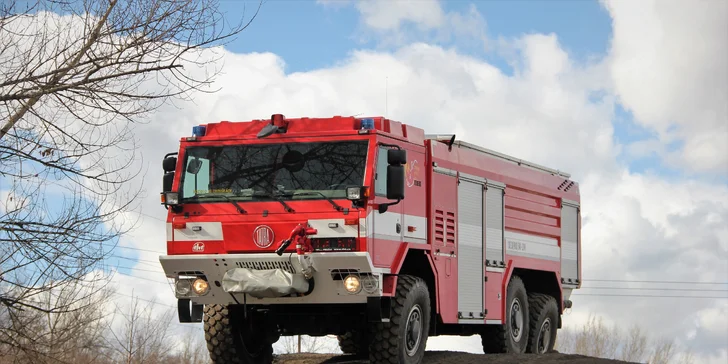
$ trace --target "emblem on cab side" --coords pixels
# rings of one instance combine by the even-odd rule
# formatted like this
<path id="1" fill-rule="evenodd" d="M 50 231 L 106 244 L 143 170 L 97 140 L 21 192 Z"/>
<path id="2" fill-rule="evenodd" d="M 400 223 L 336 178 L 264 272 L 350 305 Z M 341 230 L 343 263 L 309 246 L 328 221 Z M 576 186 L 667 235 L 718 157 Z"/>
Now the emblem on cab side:
<path id="1" fill-rule="evenodd" d="M 273 230 L 269 227 L 265 225 L 261 225 L 256 228 L 253 233 L 253 241 L 258 247 L 263 248 L 268 248 L 273 244 L 274 240 L 274 235 Z"/>
<path id="2" fill-rule="evenodd" d="M 204 243 L 200 242 L 197 242 L 193 244 L 192 249 L 193 252 L 203 252 L 205 247 L 204 248 Z"/>

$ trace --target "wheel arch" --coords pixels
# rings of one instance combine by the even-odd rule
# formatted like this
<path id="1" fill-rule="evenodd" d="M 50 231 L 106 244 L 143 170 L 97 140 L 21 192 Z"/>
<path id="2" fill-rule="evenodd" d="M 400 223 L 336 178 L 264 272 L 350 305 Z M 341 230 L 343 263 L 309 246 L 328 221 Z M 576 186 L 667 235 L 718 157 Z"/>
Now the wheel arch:
<path id="1" fill-rule="evenodd" d="M 526 268 L 513 268 L 512 276 L 517 275 L 523 282 L 528 293 L 534 292 L 548 295 L 554 297 L 557 303 L 558 310 L 560 316 L 563 312 L 563 306 L 561 286 L 555 272 L 528 269 Z M 559 318 L 558 328 L 561 328 L 561 318 Z"/>
<path id="2" fill-rule="evenodd" d="M 430 332 L 433 333 L 436 326 L 437 319 L 439 310 L 437 304 L 437 290 L 434 269 L 427 250 L 415 249 L 408 249 L 408 250 L 397 274 L 403 274 L 415 276 L 421 278 L 425 281 L 429 292 L 431 309 Z"/>

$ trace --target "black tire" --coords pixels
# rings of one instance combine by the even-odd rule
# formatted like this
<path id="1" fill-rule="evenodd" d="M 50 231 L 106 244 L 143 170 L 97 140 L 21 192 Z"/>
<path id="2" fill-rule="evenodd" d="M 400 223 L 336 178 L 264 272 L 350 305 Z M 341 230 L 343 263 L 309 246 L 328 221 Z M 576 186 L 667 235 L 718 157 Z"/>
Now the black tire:
<path id="1" fill-rule="evenodd" d="M 343 335 L 338 335 L 337 337 L 339 344 L 339 346 L 343 353 L 360 357 L 364 357 L 368 356 L 368 344 L 367 335 L 361 335 L 366 333 L 356 330 L 354 331 L 350 331 Z"/>
<path id="2" fill-rule="evenodd" d="M 529 296 L 530 318 L 530 327 L 527 353 L 542 354 L 552 352 L 554 347 L 558 328 L 558 321 L 559 317 L 558 307 L 555 298 L 546 294 L 532 293 Z"/>
<path id="3" fill-rule="evenodd" d="M 425 282 L 420 278 L 408 275 L 399 275 L 398 279 L 396 295 L 392 300 L 392 308 L 390 322 L 376 323 L 371 326 L 370 336 L 369 359 L 371 363 L 380 364 L 414 364 L 422 361 L 429 332 L 431 311 L 429 291 Z M 407 335 L 408 331 L 412 335 Z"/>
<path id="4" fill-rule="evenodd" d="M 204 305 L 204 329 L 207 346 L 212 363 L 266 364 L 270 364 L 273 360 L 273 349 L 272 344 L 264 341 L 264 337 L 258 330 L 250 329 L 250 324 L 242 317 L 242 313 L 234 306 L 230 307 L 223 305 Z"/>
<path id="5" fill-rule="evenodd" d="M 528 336 L 530 324 L 529 319 L 529 305 L 527 293 L 524 285 L 522 281 L 519 277 L 515 275 L 511 277 L 507 290 L 506 297 L 506 309 L 503 325 L 489 325 L 485 327 L 481 333 L 481 340 L 484 352 L 487 354 L 494 353 L 514 353 L 521 354 L 526 352 L 528 341 Z"/>

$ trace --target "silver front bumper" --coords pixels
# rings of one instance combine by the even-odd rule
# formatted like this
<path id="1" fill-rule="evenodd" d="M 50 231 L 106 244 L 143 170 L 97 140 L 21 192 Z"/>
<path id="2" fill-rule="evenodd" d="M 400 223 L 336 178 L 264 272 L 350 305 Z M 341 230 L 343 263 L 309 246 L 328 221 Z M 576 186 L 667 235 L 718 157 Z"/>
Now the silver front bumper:
<path id="1" fill-rule="evenodd" d="M 177 298 L 188 298 L 193 302 L 199 304 L 227 304 L 242 303 L 244 299 L 249 304 L 366 303 L 368 297 L 382 295 L 382 273 L 389 273 L 388 269 L 374 268 L 368 252 L 332 252 L 330 253 L 314 253 L 310 256 L 315 270 L 311 281 L 306 281 L 301 272 L 301 267 L 295 254 L 287 253 L 281 256 L 272 253 L 260 254 L 186 255 L 170 255 L 160 256 L 160 262 L 167 277 L 175 280 L 181 276 L 204 276 L 209 284 L 209 292 L 202 296 L 197 296 L 192 293 Z M 343 281 L 349 274 L 362 278 L 362 289 L 357 294 L 351 294 L 344 289 Z M 305 289 L 311 293 L 297 293 Z M 279 296 L 290 293 L 290 296 Z"/>

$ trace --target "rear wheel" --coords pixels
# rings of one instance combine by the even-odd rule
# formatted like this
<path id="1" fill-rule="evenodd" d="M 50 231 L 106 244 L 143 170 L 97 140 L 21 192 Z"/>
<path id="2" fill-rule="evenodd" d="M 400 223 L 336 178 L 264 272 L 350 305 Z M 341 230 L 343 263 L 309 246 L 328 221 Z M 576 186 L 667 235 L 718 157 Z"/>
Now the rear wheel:
<path id="1" fill-rule="evenodd" d="M 392 314 L 389 322 L 372 324 L 370 335 L 369 359 L 371 363 L 411 364 L 420 363 L 423 358 L 429 331 L 431 309 L 429 291 L 425 282 L 421 278 L 407 275 L 399 275 L 396 294 L 392 301 Z"/>
<path id="2" fill-rule="evenodd" d="M 556 301 L 554 297 L 548 295 L 537 293 L 529 294 L 530 318 L 530 325 L 531 329 L 529 334 L 528 349 L 528 353 L 544 354 L 552 351 L 555 343 L 558 326 L 558 309 Z"/>
<path id="3" fill-rule="evenodd" d="M 483 349 L 485 353 L 524 353 L 527 349 L 530 321 L 529 320 L 529 305 L 528 298 L 525 287 L 521 279 L 517 276 L 512 276 L 509 283 L 506 296 L 506 308 L 504 324 L 496 326 L 494 325 L 486 327 L 481 334 L 481 338 Z"/>
<path id="4" fill-rule="evenodd" d="M 266 335 L 261 335 L 262 329 L 252 321 L 246 320 L 243 316 L 241 310 L 234 306 L 218 305 L 204 305 L 204 327 L 205 337 L 212 362 L 217 363 L 262 364 L 272 363 L 273 348 Z"/>

